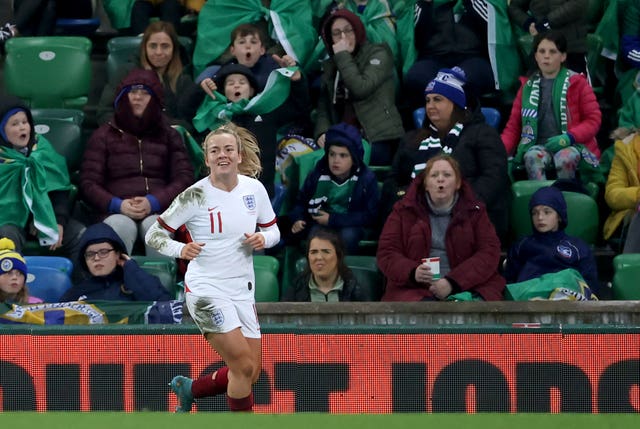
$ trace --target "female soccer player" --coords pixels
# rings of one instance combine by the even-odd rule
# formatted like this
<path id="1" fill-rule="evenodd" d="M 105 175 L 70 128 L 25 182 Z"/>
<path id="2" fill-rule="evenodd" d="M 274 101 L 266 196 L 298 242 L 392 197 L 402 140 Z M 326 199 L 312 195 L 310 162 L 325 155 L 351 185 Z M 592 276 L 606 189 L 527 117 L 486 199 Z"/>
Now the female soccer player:
<path id="1" fill-rule="evenodd" d="M 176 412 L 190 412 L 195 398 L 227 393 L 229 408 L 233 411 L 251 411 L 253 404 L 252 385 L 258 378 L 261 368 L 261 334 L 256 312 L 254 294 L 255 282 L 252 257 L 253 251 L 271 247 L 279 242 L 280 234 L 267 192 L 262 184 L 254 178 L 260 171 L 257 141 L 247 130 L 228 124 L 210 133 L 203 144 L 205 162 L 211 173 L 181 193 L 146 234 L 147 243 L 165 255 L 190 260 L 185 277 L 185 299 L 189 312 L 206 339 L 227 364 L 212 374 L 207 374 L 195 380 L 177 375 L 169 384 L 180 400 Z M 173 240 L 169 235 L 185 223 L 193 241 L 186 244 Z"/>

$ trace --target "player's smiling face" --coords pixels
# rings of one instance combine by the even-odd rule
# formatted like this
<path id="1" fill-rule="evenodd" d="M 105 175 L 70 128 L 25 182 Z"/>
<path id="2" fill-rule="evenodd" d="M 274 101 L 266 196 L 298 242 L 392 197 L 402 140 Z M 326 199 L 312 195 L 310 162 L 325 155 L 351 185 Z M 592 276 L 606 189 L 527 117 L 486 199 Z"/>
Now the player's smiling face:
<path id="1" fill-rule="evenodd" d="M 206 146 L 206 155 L 205 162 L 210 171 L 213 176 L 231 174 L 235 175 L 238 174 L 238 167 L 242 160 L 241 156 L 238 149 L 238 143 L 235 136 L 231 134 L 223 133 L 211 136 L 207 141 Z"/>

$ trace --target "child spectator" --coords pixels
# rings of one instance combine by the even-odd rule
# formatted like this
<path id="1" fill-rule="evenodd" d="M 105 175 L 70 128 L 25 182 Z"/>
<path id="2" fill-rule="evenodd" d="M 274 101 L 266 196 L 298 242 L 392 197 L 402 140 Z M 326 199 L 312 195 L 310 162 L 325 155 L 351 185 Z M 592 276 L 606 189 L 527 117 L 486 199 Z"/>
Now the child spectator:
<path id="1" fill-rule="evenodd" d="M 564 51 L 567 55 L 567 67 L 578 73 L 586 74 L 586 60 L 587 44 L 586 39 L 588 27 L 587 12 L 589 0 L 569 0 L 565 1 L 549 0 L 511 0 L 508 7 L 508 12 L 512 22 L 517 26 L 534 37 L 552 30 L 561 33 L 567 40 L 567 47 Z"/>
<path id="2" fill-rule="evenodd" d="M 345 252 L 340 238 L 335 232 L 325 228 L 318 228 L 310 235 L 307 253 L 307 266 L 302 274 L 296 278 L 294 284 L 285 291 L 281 301 L 313 302 L 373 301 L 372 297 L 367 294 L 345 262 Z"/>
<path id="3" fill-rule="evenodd" d="M 577 270 L 582 276 L 592 291 L 597 293 L 599 286 L 596 262 L 589 246 L 579 238 L 567 235 L 565 231 L 568 222 L 566 202 L 561 191 L 554 186 L 539 188 L 532 196 L 529 205 L 533 229 L 532 235 L 523 238 L 511 247 L 507 257 L 504 275 L 508 283 L 518 283 L 539 277 L 545 274 L 554 273 L 570 268 Z"/>
<path id="4" fill-rule="evenodd" d="M 270 73 L 279 66 L 278 62 L 273 59 L 271 55 L 266 54 L 266 50 L 265 46 L 266 42 L 264 34 L 258 26 L 250 23 L 244 23 L 237 26 L 230 34 L 229 54 L 233 57 L 223 65 L 230 64 L 240 64 L 250 69 L 256 79 L 257 85 L 256 91 L 261 92 L 264 88 Z M 217 65 L 207 67 L 196 79 L 196 82 L 200 84 L 202 88 L 205 92 L 209 93 L 208 87 L 213 80 L 216 73 L 222 66 Z"/>
<path id="5" fill-rule="evenodd" d="M 75 285 L 60 298 L 60 302 L 77 301 L 107 300 L 126 301 L 167 301 L 171 299 L 170 295 L 157 277 L 147 273 L 132 260 L 127 253 L 124 243 L 112 228 L 104 223 L 97 223 L 87 228 L 81 239 L 80 249 L 81 253 L 80 266 L 88 275 L 81 283 Z"/>
<path id="6" fill-rule="evenodd" d="M 22 252 L 27 240 L 37 238 L 41 246 L 45 246 L 52 251 L 60 248 L 71 260 L 76 261 L 80 236 L 85 227 L 70 217 L 69 193 L 71 189 L 71 185 L 65 159 L 59 155 L 45 138 L 35 134 L 32 113 L 17 97 L 3 95 L 0 99 L 0 178 L 0 195 L 2 195 L 2 210 L 0 210 L 0 237 L 10 238 L 16 246 L 17 252 Z"/>
<path id="7" fill-rule="evenodd" d="M 515 155 L 513 160 L 515 169 L 526 169 L 527 177 L 531 180 L 545 180 L 548 168 L 561 179 L 575 179 L 577 170 L 584 164 L 594 167 L 598 165 L 600 152 L 596 138 L 601 122 L 601 114 L 598 102 L 592 89 L 584 76 L 569 69 L 564 65 L 567 55 L 567 43 L 563 34 L 557 31 L 550 31 L 536 35 L 533 44 L 537 69 L 528 79 L 521 77 L 522 85 L 514 101 L 508 122 L 501 136 L 508 155 Z"/>
<path id="8" fill-rule="evenodd" d="M 19 252 L 15 251 L 15 244 L 9 238 L 2 238 L 0 241 L 0 302 L 22 304 L 30 304 L 44 302 L 40 299 L 29 295 L 28 289 L 26 285 L 27 271 L 26 261 Z"/>
<path id="9" fill-rule="evenodd" d="M 359 241 L 363 238 L 366 227 L 374 226 L 377 216 L 379 197 L 377 182 L 374 174 L 363 161 L 364 151 L 360 132 L 352 125 L 341 123 L 329 128 L 326 133 L 325 146 L 325 153 L 307 177 L 298 195 L 296 204 L 290 213 L 291 228 L 294 238 L 304 238 L 319 225 L 337 230 L 343 241 L 348 254 L 357 253 Z"/>
<path id="10" fill-rule="evenodd" d="M 240 64 L 231 63 L 222 67 L 214 77 L 214 80 L 209 80 L 207 89 L 210 96 L 206 97 L 193 121 L 197 131 L 214 130 L 227 121 L 232 121 L 236 124 L 251 131 L 259 141 L 261 162 L 263 169 L 260 179 L 270 196 L 274 196 L 275 166 L 276 162 L 278 130 L 289 124 L 294 124 L 298 127 L 308 128 L 310 112 L 310 104 L 307 86 L 300 71 L 296 71 L 287 77 L 277 72 L 271 86 L 254 99 L 258 94 L 258 83 L 250 69 Z M 276 57 L 282 67 L 294 67 L 296 62 L 286 54 L 283 58 Z M 287 98 L 286 85 L 290 85 L 290 91 Z"/>

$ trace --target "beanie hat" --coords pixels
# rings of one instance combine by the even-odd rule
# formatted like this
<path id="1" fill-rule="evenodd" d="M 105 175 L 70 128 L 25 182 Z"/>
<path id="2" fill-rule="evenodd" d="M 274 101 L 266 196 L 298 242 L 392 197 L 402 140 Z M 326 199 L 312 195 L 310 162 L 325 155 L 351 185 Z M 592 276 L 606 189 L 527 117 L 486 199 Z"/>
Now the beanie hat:
<path id="1" fill-rule="evenodd" d="M 529 202 L 529 211 L 531 212 L 535 206 L 542 205 L 550 207 L 558 213 L 560 220 L 559 229 L 565 229 L 568 223 L 567 210 L 567 205 L 561 190 L 553 186 L 549 186 L 547 187 L 543 187 L 537 190 L 532 196 Z"/>
<path id="2" fill-rule="evenodd" d="M 2 238 L 0 241 L 0 274 L 4 274 L 16 269 L 20 271 L 26 278 L 27 275 L 27 268 L 25 260 L 21 254 L 15 250 L 15 245 L 13 241 L 7 238 Z"/>
<path id="3" fill-rule="evenodd" d="M 330 146 L 335 145 L 345 146 L 349 150 L 354 162 L 354 166 L 360 166 L 362 163 L 364 155 L 364 149 L 362 143 L 362 137 L 358 129 L 352 125 L 345 123 L 339 123 L 332 126 L 325 132 L 325 152 L 328 156 Z"/>
<path id="4" fill-rule="evenodd" d="M 164 100 L 164 91 L 162 85 L 156 72 L 150 70 L 140 69 L 132 69 L 129 73 L 119 84 L 114 101 L 114 108 L 117 109 L 120 101 L 124 95 L 133 90 L 138 89 L 144 89 L 154 98 L 159 102 L 162 107 Z"/>
<path id="5" fill-rule="evenodd" d="M 227 77 L 232 74 L 240 74 L 246 77 L 248 81 L 250 86 L 257 92 L 262 90 L 262 88 L 259 88 L 257 81 L 252 71 L 247 67 L 243 65 L 234 63 L 229 63 L 229 64 L 222 66 L 218 71 L 213 77 L 214 83 L 215 81 L 217 87 L 217 91 L 224 95 L 224 83 Z"/>
<path id="6" fill-rule="evenodd" d="M 26 112 L 26 110 L 22 108 L 18 107 L 16 107 L 11 109 L 3 116 L 1 121 L 0 122 L 0 135 L 5 141 L 9 141 L 8 140 L 5 130 L 5 127 L 7 123 L 11 117 L 12 116 L 20 112 Z"/>
<path id="7" fill-rule="evenodd" d="M 451 69 L 443 69 L 439 70 L 436 77 L 431 81 L 427 85 L 424 92 L 425 96 L 432 93 L 439 94 L 449 99 L 455 104 L 463 109 L 466 109 L 466 96 L 463 87 L 466 82 L 466 76 L 463 70 L 457 66 Z"/>

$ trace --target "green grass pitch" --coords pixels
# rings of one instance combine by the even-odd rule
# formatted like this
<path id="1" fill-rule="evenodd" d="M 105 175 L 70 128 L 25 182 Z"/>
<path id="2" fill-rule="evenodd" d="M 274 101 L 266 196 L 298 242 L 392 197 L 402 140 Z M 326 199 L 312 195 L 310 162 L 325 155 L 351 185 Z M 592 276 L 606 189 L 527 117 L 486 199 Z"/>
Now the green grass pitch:
<path id="1" fill-rule="evenodd" d="M 40 427 L 51 429 L 85 428 L 98 429 L 171 429 L 194 428 L 297 429 L 388 429 L 392 428 L 467 429 L 487 428 L 492 429 L 615 429 L 637 427 L 640 422 L 640 417 L 636 414 L 480 414 L 390 414 L 383 415 L 365 414 L 344 415 L 313 413 L 277 414 L 197 413 L 191 414 L 174 414 L 158 412 L 141 412 L 129 413 L 107 412 L 48 412 L 44 413 L 30 412 L 8 412 L 0 414 L 1 427 L 17 429 Z"/>

